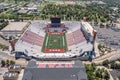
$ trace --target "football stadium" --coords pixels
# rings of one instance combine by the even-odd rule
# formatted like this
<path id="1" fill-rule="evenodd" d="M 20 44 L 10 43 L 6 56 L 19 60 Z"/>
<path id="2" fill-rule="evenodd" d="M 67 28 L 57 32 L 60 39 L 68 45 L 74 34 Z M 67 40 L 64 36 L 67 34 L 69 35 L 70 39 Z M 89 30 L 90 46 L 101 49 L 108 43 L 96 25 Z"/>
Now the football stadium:
<path id="1" fill-rule="evenodd" d="M 64 21 L 62 22 L 60 17 L 52 17 L 51 16 L 50 21 L 31 21 L 31 23 L 29 26 L 20 38 L 16 43 L 14 47 L 15 49 L 14 53 L 15 52 L 16 53 L 15 55 L 16 59 L 23 58 L 30 60 L 29 59 L 47 60 L 71 60 L 75 59 L 86 60 L 91 60 L 94 56 L 94 44 L 96 33 L 96 32 L 93 28 L 88 22 L 84 21 Z"/>

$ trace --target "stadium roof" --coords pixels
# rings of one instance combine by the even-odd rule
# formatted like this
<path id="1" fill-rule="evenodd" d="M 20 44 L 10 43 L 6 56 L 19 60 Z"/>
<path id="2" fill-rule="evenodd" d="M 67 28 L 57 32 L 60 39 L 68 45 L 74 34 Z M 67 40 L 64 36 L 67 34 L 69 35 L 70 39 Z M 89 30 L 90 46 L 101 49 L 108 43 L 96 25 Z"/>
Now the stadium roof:
<path id="1" fill-rule="evenodd" d="M 10 22 L 6 27 L 1 30 L 4 31 L 19 31 L 23 30 L 23 28 L 29 23 L 27 22 Z"/>
<path id="2" fill-rule="evenodd" d="M 38 64 L 34 61 L 30 61 L 25 69 L 23 79 L 21 80 L 87 80 L 87 78 L 84 66 L 81 61 L 74 61 L 74 65 L 73 63 L 67 63 L 69 64 L 65 63 L 59 63 L 59 62 L 50 64 L 46 63 L 47 64 L 43 63 Z M 44 68 L 43 66 L 44 64 Z M 41 69 L 40 67 L 41 65 Z"/>

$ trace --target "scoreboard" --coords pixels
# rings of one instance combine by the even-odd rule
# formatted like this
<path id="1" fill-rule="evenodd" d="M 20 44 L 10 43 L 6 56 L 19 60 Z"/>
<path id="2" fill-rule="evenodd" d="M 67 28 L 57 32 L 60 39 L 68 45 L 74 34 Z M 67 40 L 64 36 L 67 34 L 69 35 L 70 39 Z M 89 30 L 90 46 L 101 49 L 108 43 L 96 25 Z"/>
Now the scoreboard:
<path id="1" fill-rule="evenodd" d="M 59 17 L 51 17 L 50 20 L 51 20 L 51 24 L 60 23 L 61 23 L 61 18 Z"/>

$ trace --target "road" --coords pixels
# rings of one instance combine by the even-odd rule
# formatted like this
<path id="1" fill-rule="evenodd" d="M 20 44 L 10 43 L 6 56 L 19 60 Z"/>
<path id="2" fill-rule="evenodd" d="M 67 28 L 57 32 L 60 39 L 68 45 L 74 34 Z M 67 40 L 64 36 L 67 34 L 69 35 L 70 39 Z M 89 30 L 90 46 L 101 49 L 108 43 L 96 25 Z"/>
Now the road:
<path id="1" fill-rule="evenodd" d="M 120 50 L 118 51 L 114 51 L 110 53 L 106 54 L 105 55 L 94 58 L 92 62 L 87 61 L 83 61 L 84 64 L 89 64 L 93 63 L 100 64 L 105 60 L 107 59 L 111 61 L 115 60 L 120 59 Z"/>
<path id="2" fill-rule="evenodd" d="M 93 62 L 97 63 L 101 63 L 105 60 L 107 59 L 111 61 L 114 60 L 116 60 L 120 58 L 120 50 L 118 51 L 114 51 L 104 55 L 94 59 Z"/>

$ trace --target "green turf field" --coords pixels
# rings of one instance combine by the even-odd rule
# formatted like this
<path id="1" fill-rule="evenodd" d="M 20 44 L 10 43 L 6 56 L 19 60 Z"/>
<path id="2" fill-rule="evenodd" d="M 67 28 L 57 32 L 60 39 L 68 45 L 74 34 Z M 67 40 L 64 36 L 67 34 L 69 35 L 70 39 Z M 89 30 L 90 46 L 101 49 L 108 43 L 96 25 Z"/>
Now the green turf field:
<path id="1" fill-rule="evenodd" d="M 61 35 L 52 34 L 48 36 L 47 48 L 52 49 L 59 49 L 63 48 L 63 36 Z"/>
<path id="2" fill-rule="evenodd" d="M 66 52 L 67 50 L 67 45 L 66 41 L 65 32 L 62 36 L 62 34 L 49 34 L 49 36 L 47 32 L 46 34 L 43 45 L 42 50 L 43 53 L 45 48 L 50 49 L 60 49 L 64 48 Z"/>

